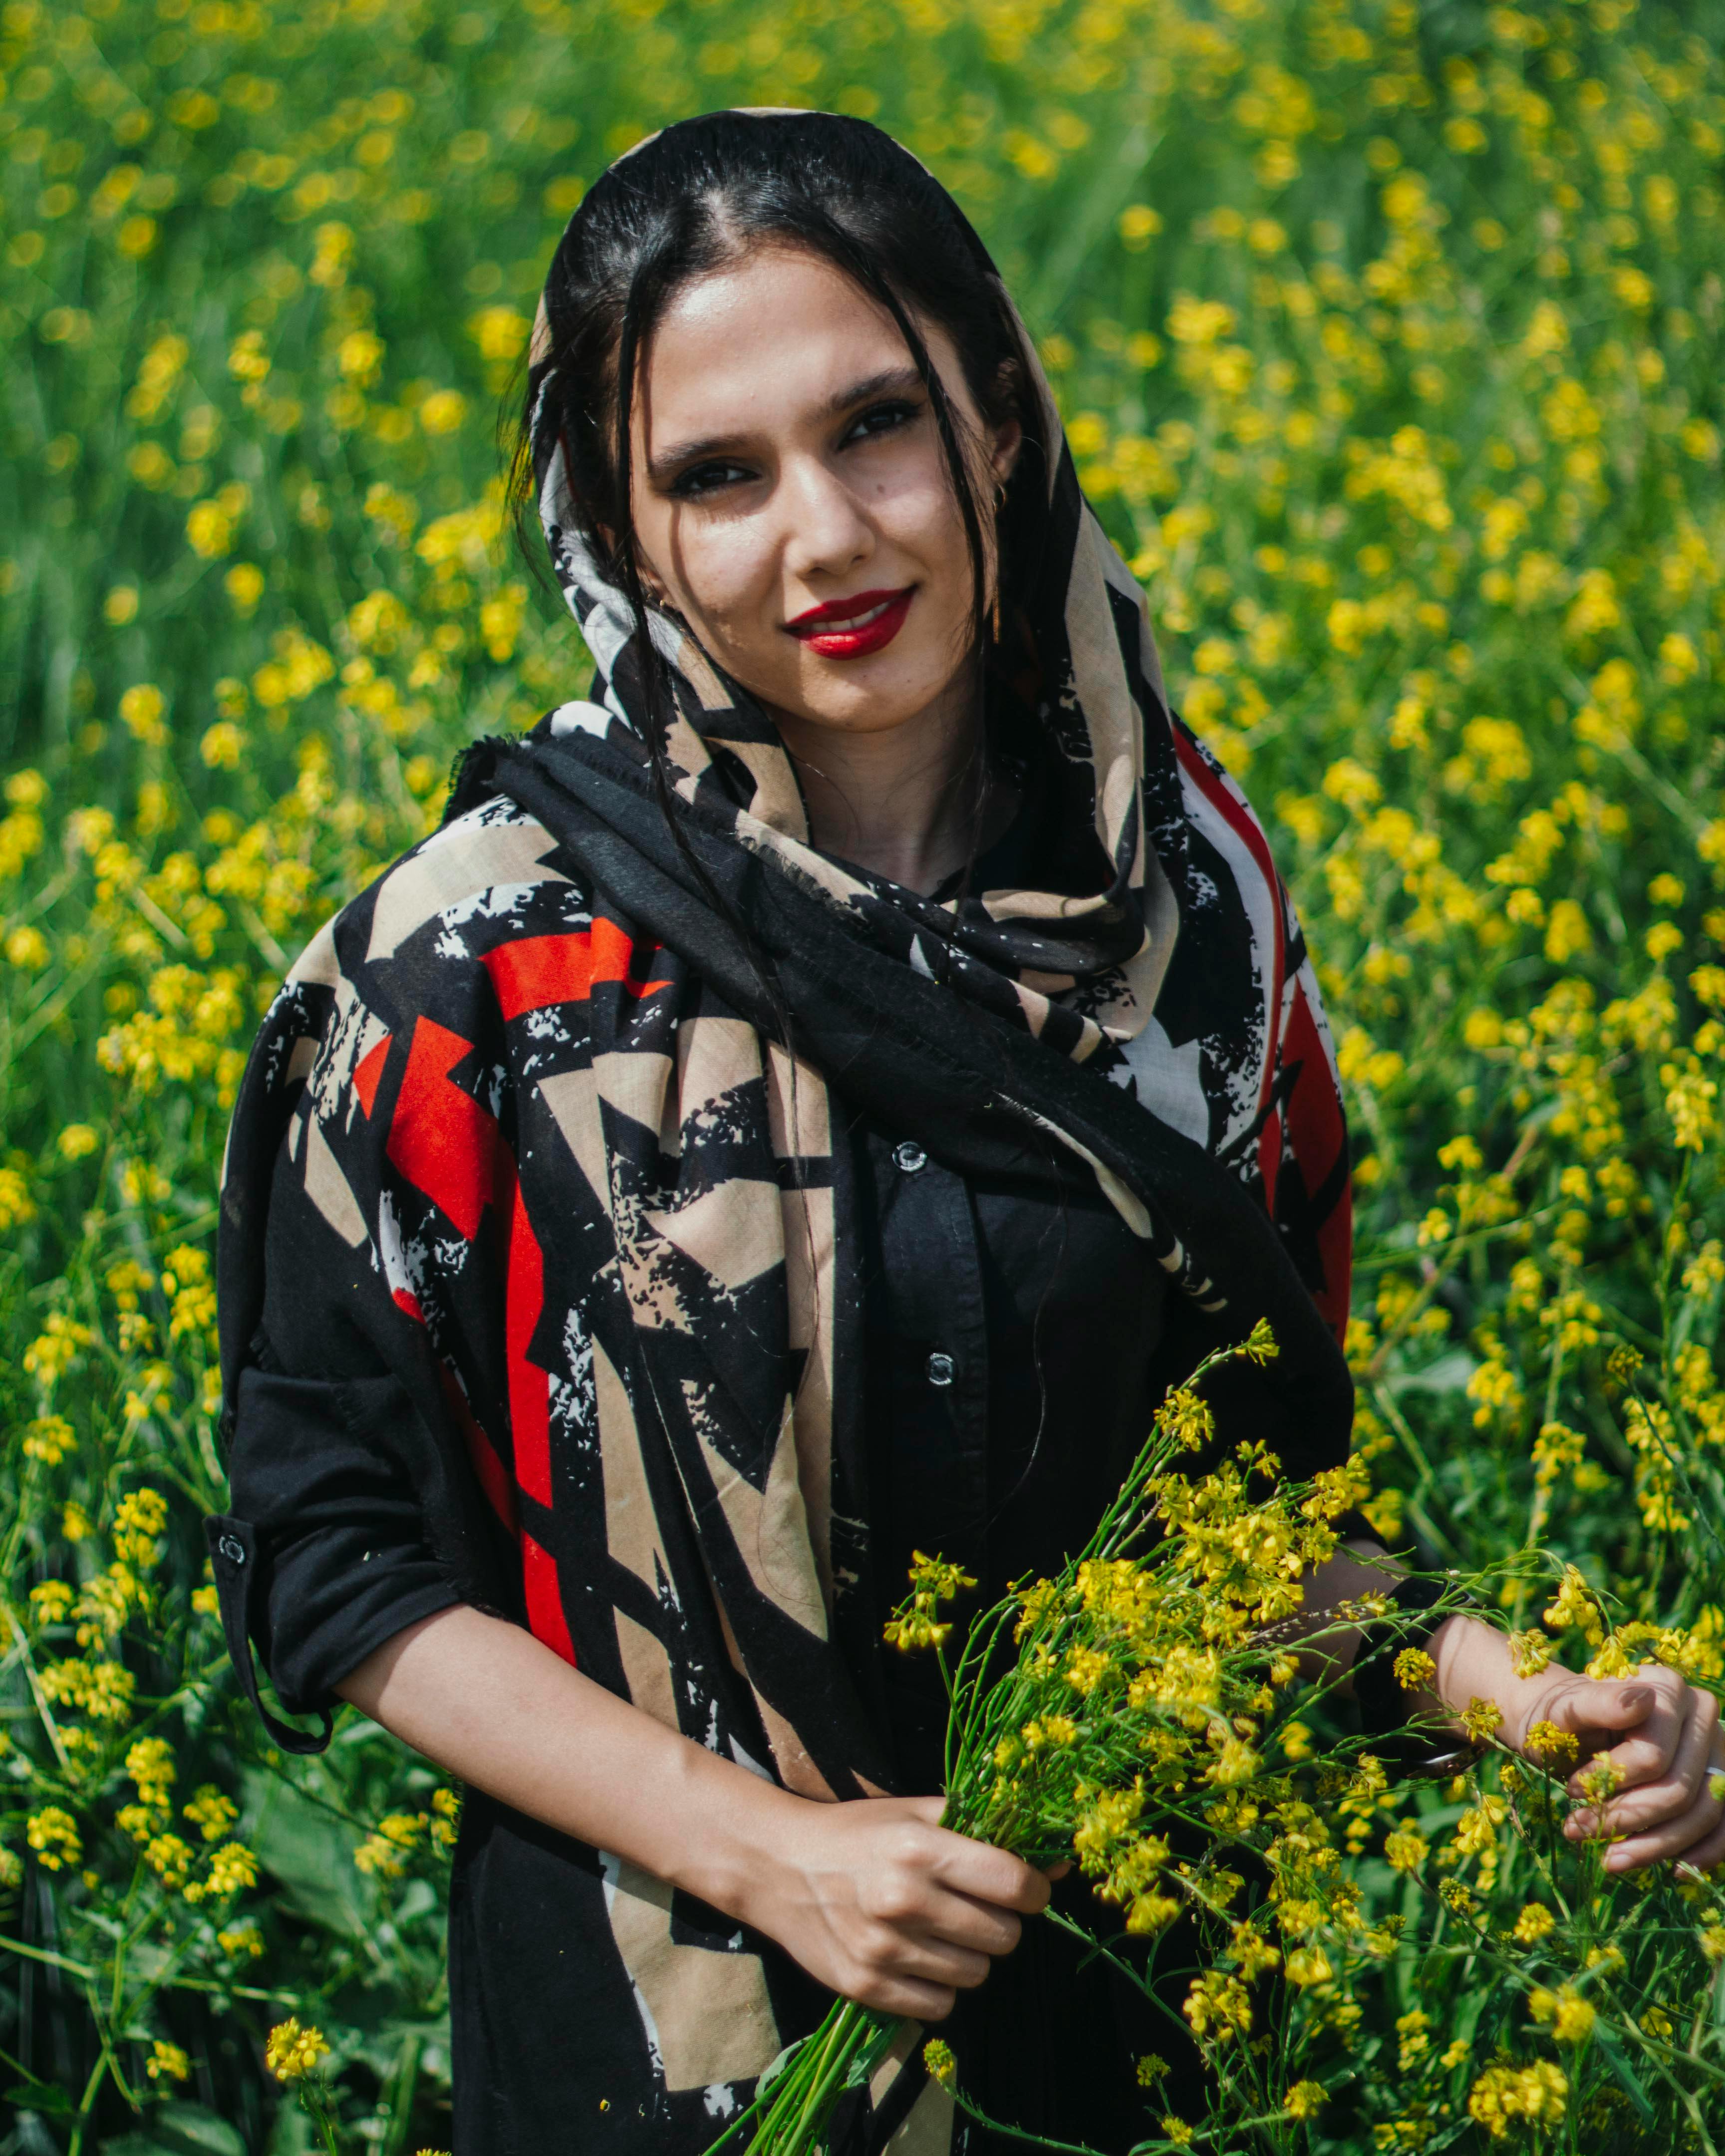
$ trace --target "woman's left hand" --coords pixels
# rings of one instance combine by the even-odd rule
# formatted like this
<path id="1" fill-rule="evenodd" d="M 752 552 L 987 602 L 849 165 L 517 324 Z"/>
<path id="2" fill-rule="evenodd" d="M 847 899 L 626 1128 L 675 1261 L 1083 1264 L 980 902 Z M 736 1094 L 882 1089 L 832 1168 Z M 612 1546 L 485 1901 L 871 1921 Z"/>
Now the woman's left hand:
<path id="1" fill-rule="evenodd" d="M 1680 1861 L 1703 1871 L 1725 1860 L 1725 1739 L 1721 1734 L 1719 1701 L 1666 1668 L 1651 1668 L 1628 1680 L 1600 1680 L 1556 1670 L 1529 1683 L 1518 1702 L 1517 1748 L 1527 1749 L 1527 1733 L 1542 1720 L 1575 1738 L 1582 1758 L 1567 1788 L 1581 1804 L 1564 1825 L 1569 1840 L 1610 1839 L 1604 1866 L 1615 1874 L 1663 1861 Z M 1615 1793 L 1601 1804 L 1588 1785 L 1589 1763 L 1608 1760 L 1619 1779 Z"/>

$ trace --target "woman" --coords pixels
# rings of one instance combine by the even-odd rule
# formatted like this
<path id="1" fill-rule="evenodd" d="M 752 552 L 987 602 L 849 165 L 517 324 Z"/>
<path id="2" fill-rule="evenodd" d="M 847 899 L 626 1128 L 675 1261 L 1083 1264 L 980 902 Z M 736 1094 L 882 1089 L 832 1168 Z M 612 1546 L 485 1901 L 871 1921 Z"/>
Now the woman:
<path id="1" fill-rule="evenodd" d="M 525 445 L 552 560 L 602 679 L 521 742 L 470 752 L 444 825 L 340 913 L 295 966 L 259 1037 L 235 1118 L 223 1208 L 222 1291 L 234 1510 L 211 1529 L 234 1653 L 250 1684 L 249 1631 L 290 1712 L 348 1698 L 468 1785 L 451 1912 L 457 2151 L 701 2150 L 834 1990 L 952 2030 L 963 2078 L 991 2113 L 1029 2129 L 1119 2148 L 1143 2131 L 1131 2029 L 1037 1912 L 1050 1883 L 1010 1856 L 939 1829 L 939 1703 L 914 1661 L 888 1666 L 880 1630 L 916 1547 L 961 1559 L 991 1595 L 1081 1540 L 1113 1492 L 1166 1382 L 1267 1316 L 1281 1357 L 1219 1397 L 1224 1433 L 1265 1435 L 1298 1474 L 1347 1454 L 1348 1167 L 1337 1086 L 1313 975 L 1258 827 L 1237 791 L 1168 715 L 1139 596 L 1083 504 L 1037 361 L 982 246 L 938 183 L 878 130 L 824 114 L 722 113 L 666 130 L 611 168 L 573 218 L 552 265 L 532 350 Z M 1496 1697 L 1512 1738 L 1546 1715 L 1625 1768 L 1615 1864 L 1722 1854 L 1712 1702 L 1661 1671 L 1630 1685 L 1515 1677 L 1495 1632 L 1452 1617 L 1434 1640 L 1444 1703 Z M 849 2120 L 853 2147 L 946 2148 L 953 2113 L 909 2043 Z M 1381 1580 L 1363 1543 L 1312 1583 L 1315 1608 Z"/>

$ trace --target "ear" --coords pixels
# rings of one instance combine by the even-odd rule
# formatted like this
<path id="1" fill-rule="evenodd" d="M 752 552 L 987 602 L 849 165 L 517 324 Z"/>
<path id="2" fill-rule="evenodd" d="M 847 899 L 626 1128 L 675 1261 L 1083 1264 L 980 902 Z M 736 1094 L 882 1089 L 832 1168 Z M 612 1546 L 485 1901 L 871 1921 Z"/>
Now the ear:
<path id="1" fill-rule="evenodd" d="M 643 590 L 652 603 L 665 605 L 667 599 L 666 588 L 650 563 L 642 555 L 639 562 L 639 572 Z M 594 527 L 608 553 L 614 553 L 615 538 L 609 527 L 601 525 Z"/>
<path id="2" fill-rule="evenodd" d="M 996 480 L 1003 484 L 1011 476 L 1022 449 L 1024 436 L 1023 426 L 1016 417 L 1010 417 L 993 431 L 993 443 L 990 452 L 990 465 Z"/>

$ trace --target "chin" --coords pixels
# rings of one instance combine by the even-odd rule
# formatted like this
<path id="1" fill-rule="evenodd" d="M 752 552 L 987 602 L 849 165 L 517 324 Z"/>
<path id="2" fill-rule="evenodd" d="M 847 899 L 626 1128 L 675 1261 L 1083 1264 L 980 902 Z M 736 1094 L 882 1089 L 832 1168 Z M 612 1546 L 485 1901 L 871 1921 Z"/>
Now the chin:
<path id="1" fill-rule="evenodd" d="M 818 703 L 801 700 L 782 707 L 805 724 L 833 732 L 858 735 L 889 732 L 909 722 L 923 712 L 939 690 L 933 688 L 922 696 L 906 697 L 858 696 L 824 699 Z"/>
<path id="2" fill-rule="evenodd" d="M 774 706 L 807 724 L 855 734 L 890 732 L 925 713 L 950 686 L 963 660 L 918 658 L 907 665 L 891 648 L 871 660 L 824 662 L 814 680 L 806 675 L 785 685 L 783 695 L 767 694 Z"/>

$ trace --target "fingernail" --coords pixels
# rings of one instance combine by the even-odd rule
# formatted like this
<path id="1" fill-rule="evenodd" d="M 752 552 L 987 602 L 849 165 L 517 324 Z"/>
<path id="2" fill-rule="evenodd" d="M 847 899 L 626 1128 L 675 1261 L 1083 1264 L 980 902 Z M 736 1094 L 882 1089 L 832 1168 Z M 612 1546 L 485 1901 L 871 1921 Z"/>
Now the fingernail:
<path id="1" fill-rule="evenodd" d="M 1652 1702 L 1652 1695 L 1645 1687 L 1630 1686 L 1621 1695 L 1623 1705 L 1632 1712 L 1640 1713 L 1648 1711 Z"/>

